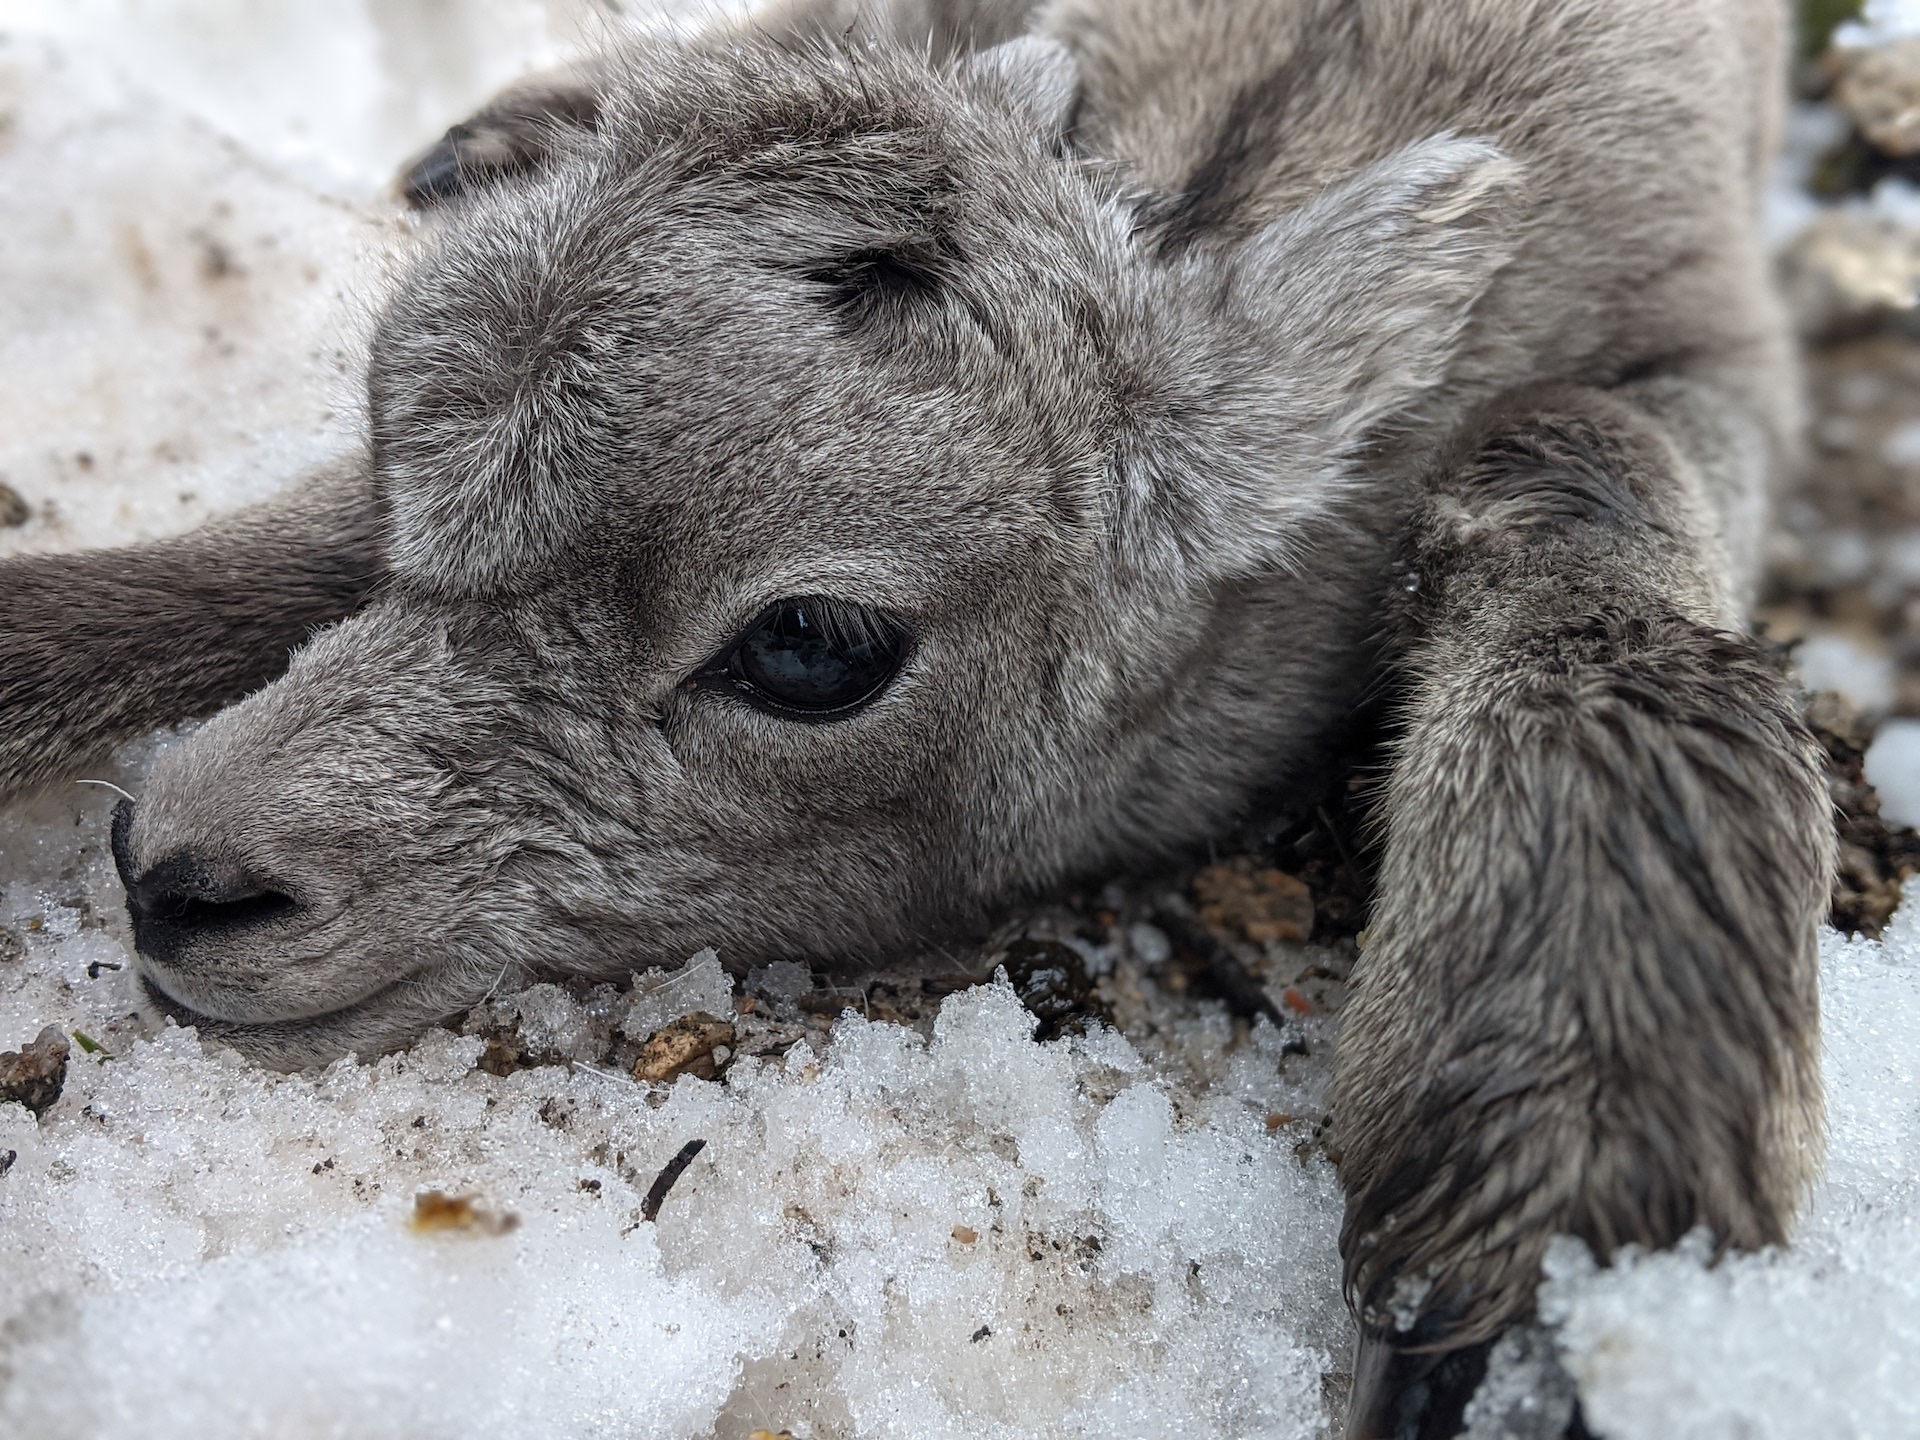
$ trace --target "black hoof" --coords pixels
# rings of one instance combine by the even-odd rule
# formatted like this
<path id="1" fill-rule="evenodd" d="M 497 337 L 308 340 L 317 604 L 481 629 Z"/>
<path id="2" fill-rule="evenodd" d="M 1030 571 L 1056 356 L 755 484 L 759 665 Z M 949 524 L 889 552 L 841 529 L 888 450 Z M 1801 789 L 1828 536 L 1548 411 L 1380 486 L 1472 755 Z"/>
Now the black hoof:
<path id="1" fill-rule="evenodd" d="M 468 182 L 461 154 L 461 142 L 456 132 L 450 132 L 408 168 L 401 180 L 401 193 L 407 204 L 416 209 L 424 209 L 444 202 L 462 193 Z"/>
<path id="2" fill-rule="evenodd" d="M 415 209 L 431 209 L 500 181 L 537 170 L 569 131 L 591 131 L 598 123 L 598 101 L 590 91 L 566 86 L 530 85 L 504 95 L 477 114 L 450 129 L 433 147 L 407 167 L 398 184 L 404 200 Z"/>
<path id="3" fill-rule="evenodd" d="M 1500 1394 L 1483 1397 L 1481 1408 L 1493 1412 L 1479 1418 L 1474 1432 L 1511 1440 L 1592 1440 L 1581 1416 L 1570 1377 L 1559 1366 L 1545 1331 L 1523 1324 L 1496 1339 L 1457 1349 L 1437 1352 L 1401 1349 L 1379 1334 L 1362 1332 L 1357 1349 L 1345 1440 L 1453 1440 L 1467 1434 L 1468 1410 L 1493 1365 Z"/>
<path id="4" fill-rule="evenodd" d="M 1355 1359 L 1353 1389 L 1346 1430 L 1347 1440 L 1451 1440 L 1463 1432 L 1465 1409 L 1485 1375 L 1493 1341 L 1461 1349 L 1438 1352 L 1402 1350 L 1378 1335 L 1362 1332 Z"/>

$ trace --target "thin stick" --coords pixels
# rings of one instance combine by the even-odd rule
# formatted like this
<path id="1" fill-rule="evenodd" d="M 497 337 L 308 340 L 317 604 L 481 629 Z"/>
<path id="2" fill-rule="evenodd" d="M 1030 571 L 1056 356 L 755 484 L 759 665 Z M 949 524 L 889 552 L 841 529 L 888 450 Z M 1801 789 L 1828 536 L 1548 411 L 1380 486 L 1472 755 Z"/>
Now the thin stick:
<path id="1" fill-rule="evenodd" d="M 705 1139 L 696 1139 L 688 1142 L 666 1165 L 655 1180 L 644 1198 L 642 1209 L 642 1220 L 648 1222 L 654 1221 L 668 1193 L 706 1143 Z"/>

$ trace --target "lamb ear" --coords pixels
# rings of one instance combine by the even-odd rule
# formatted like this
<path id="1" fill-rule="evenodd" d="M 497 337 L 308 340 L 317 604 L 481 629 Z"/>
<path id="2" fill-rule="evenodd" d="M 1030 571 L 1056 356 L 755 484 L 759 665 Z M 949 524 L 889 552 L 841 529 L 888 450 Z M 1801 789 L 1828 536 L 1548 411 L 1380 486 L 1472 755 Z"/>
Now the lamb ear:
<path id="1" fill-rule="evenodd" d="M 1474 306 L 1517 248 L 1521 167 L 1488 140 L 1445 135 L 1409 145 L 1274 223 L 1245 243 L 1230 260 L 1225 305 L 1287 376 L 1286 408 L 1336 449 L 1362 442 L 1370 431 L 1407 408 L 1445 378 Z"/>
<path id="2" fill-rule="evenodd" d="M 1078 65 L 1066 46 L 1048 36 L 1028 35 L 976 53 L 963 61 L 959 71 L 964 78 L 1000 98 L 1030 118 L 1041 133 L 1051 138 L 1060 136 L 1066 129 L 1079 89 Z"/>

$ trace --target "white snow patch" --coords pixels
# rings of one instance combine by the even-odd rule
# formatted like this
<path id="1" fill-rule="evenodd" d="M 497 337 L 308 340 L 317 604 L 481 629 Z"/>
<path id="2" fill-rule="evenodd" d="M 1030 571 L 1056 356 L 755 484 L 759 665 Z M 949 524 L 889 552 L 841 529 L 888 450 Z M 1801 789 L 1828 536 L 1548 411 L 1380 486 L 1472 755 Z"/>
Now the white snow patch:
<path id="1" fill-rule="evenodd" d="M 108 1059 L 77 1057 L 63 1097 L 39 1124 L 15 1106 L 0 1110 L 0 1150 L 16 1152 L 0 1191 L 1 1433 L 54 1437 L 704 1435 L 750 1428 L 881 1437 L 1171 1434 L 1309 1436 L 1325 1426 L 1321 1381 L 1344 1328 L 1333 1286 L 1337 1191 L 1325 1161 L 1302 1164 L 1251 1097 L 1280 1098 L 1280 1039 L 1266 1030 L 1232 1061 L 1229 1081 L 1196 1095 L 1158 1077 L 1112 1032 L 1040 1046 L 1011 989 L 997 984 L 949 999 L 929 1043 L 904 1028 L 845 1018 L 826 1053 L 736 1063 L 724 1085 L 684 1079 L 666 1092 L 555 1065 L 499 1078 L 473 1068 L 483 1042 L 437 1031 L 404 1055 L 297 1076 L 268 1075 L 171 1028 Z M 415 1193 L 476 1193 L 521 1221 L 509 1235 L 415 1235 L 406 1224 Z M 707 1143 L 651 1225 L 639 1217 L 643 1193 L 688 1138 Z"/>
<path id="2" fill-rule="evenodd" d="M 1804 685 L 1810 691 L 1836 691 L 1870 715 L 1882 715 L 1892 708 L 1895 700 L 1895 666 L 1883 650 L 1868 647 L 1848 634 L 1838 632 L 1824 632 L 1809 637 L 1796 650 L 1793 657 Z"/>
<path id="3" fill-rule="evenodd" d="M 141 538 L 185 529 L 213 512 L 260 497 L 294 475 L 357 444 L 359 401 L 355 384 L 364 314 L 356 299 L 372 277 L 365 257 L 400 231 L 398 216 L 316 192 L 176 110 L 116 81 L 83 53 L 31 36 L 0 31 L 0 236 L 6 255 L 0 304 L 0 477 L 29 502 L 34 516 L 24 527 L 0 529 L 0 554 Z"/>
<path id="4" fill-rule="evenodd" d="M 1834 32 L 1833 43 L 1844 48 L 1866 48 L 1920 35 L 1920 0 L 1865 0 L 1860 21 L 1843 22 Z"/>
<path id="5" fill-rule="evenodd" d="M 1908 719 L 1891 719 L 1880 725 L 1865 756 L 1864 765 L 1866 776 L 1879 795 L 1882 815 L 1892 823 L 1911 827 L 1920 826 L 1920 721 Z"/>
<path id="6" fill-rule="evenodd" d="M 586 0 L 469 0 L 439 5 L 410 0 L 333 0 L 325 6 L 221 0 L 0 0 L 0 29 L 52 38 L 89 56 L 90 68 L 104 68 L 169 110 L 208 126 L 260 159 L 346 198 L 367 199 L 384 190 L 407 157 L 506 85 L 557 63 L 574 41 L 593 29 L 597 8 Z"/>

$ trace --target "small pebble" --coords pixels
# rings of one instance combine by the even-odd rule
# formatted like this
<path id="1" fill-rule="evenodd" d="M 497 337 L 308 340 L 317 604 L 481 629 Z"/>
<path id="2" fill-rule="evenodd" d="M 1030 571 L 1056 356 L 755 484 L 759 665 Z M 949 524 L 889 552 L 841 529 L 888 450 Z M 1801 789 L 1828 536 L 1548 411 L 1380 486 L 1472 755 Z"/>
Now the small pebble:
<path id="1" fill-rule="evenodd" d="M 0 1052 L 0 1103 L 17 1102 L 37 1116 L 52 1105 L 62 1093 L 70 1052 L 67 1037 L 59 1027 L 50 1025 L 20 1051 Z"/>

